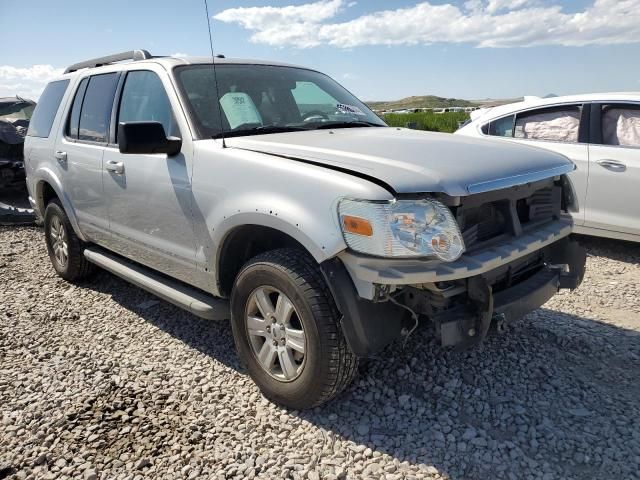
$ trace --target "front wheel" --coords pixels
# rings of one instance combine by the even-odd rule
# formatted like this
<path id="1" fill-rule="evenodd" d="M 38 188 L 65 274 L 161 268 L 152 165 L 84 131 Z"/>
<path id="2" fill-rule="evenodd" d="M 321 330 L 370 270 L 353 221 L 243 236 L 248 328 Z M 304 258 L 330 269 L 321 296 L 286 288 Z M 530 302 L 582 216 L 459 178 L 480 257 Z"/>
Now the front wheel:
<path id="1" fill-rule="evenodd" d="M 349 350 L 339 324 L 340 315 L 324 280 L 315 262 L 304 252 L 294 249 L 280 249 L 262 254 L 249 261 L 243 268 L 236 279 L 231 297 L 232 325 L 237 350 L 250 375 L 266 397 L 280 404 L 297 409 L 306 409 L 322 404 L 336 396 L 352 381 L 357 369 L 357 357 Z"/>

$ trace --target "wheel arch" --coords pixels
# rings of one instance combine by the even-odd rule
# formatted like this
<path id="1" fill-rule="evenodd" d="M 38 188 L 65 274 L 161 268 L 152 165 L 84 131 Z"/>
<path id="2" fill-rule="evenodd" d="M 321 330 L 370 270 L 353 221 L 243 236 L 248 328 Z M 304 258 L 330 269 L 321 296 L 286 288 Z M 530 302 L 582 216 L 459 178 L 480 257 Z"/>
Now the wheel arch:
<path id="1" fill-rule="evenodd" d="M 84 241 L 88 241 L 80 229 L 78 224 L 77 215 L 70 200 L 66 194 L 60 182 L 54 174 L 47 169 L 40 169 L 37 173 L 37 179 L 35 183 L 34 201 L 43 219 L 47 204 L 54 198 L 58 199 L 69 219 L 69 221 L 77 236 Z"/>
<path id="2" fill-rule="evenodd" d="M 267 221 L 253 217 L 249 223 L 240 222 L 236 217 L 234 226 L 229 226 L 219 242 L 214 261 L 216 276 L 216 282 L 220 296 L 229 296 L 236 276 L 244 264 L 253 257 L 265 252 L 281 248 L 295 248 L 306 252 L 319 263 L 327 258 L 322 246 L 319 246 L 303 233 L 285 222 L 276 220 Z"/>

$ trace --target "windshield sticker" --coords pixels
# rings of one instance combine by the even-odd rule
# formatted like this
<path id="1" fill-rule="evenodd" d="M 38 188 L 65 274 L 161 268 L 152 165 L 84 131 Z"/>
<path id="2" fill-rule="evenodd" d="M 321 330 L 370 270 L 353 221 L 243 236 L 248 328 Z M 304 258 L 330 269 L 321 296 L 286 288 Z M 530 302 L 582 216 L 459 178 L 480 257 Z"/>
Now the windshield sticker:
<path id="1" fill-rule="evenodd" d="M 366 113 L 365 113 L 356 106 L 349 105 L 343 104 L 337 104 L 337 108 L 341 113 L 346 114 L 353 114 L 362 116 L 366 116 Z"/>
<path id="2" fill-rule="evenodd" d="M 248 94 L 241 92 L 229 92 L 220 99 L 220 103 L 232 130 L 244 124 L 255 124 L 262 125 L 262 120 L 260 114 L 251 98 Z"/>

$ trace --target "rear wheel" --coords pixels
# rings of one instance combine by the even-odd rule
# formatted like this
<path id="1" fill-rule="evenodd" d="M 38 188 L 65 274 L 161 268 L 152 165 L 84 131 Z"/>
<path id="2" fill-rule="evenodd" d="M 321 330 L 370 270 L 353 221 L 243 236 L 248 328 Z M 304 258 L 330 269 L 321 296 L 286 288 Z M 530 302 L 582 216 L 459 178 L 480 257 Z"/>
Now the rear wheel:
<path id="1" fill-rule="evenodd" d="M 249 261 L 236 278 L 231 299 L 233 333 L 240 358 L 247 367 L 250 375 L 266 397 L 280 404 L 299 409 L 314 407 L 334 398 L 352 381 L 357 369 L 357 359 L 347 346 L 339 324 L 339 313 L 315 261 L 302 251 L 294 249 L 283 249 L 265 253 Z"/>
<path id="2" fill-rule="evenodd" d="M 64 210 L 58 200 L 52 200 L 46 207 L 44 218 L 44 228 L 46 245 L 53 266 L 59 276 L 69 281 L 81 280 L 93 271 L 93 265 L 87 261 L 84 255 L 84 245 L 75 233 Z"/>

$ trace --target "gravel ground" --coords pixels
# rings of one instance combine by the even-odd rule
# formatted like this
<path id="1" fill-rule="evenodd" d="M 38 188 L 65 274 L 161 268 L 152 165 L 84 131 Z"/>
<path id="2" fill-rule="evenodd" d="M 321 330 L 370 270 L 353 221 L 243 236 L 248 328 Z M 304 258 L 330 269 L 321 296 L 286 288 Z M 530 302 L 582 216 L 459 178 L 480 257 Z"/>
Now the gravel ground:
<path id="1" fill-rule="evenodd" d="M 0 229 L 0 478 L 254 478 L 506 478 L 517 479 L 540 478 L 640 478 L 640 245 L 584 238 L 590 252 L 586 280 L 577 292 L 560 294 L 542 308 L 511 327 L 506 335 L 490 337 L 480 349 L 459 353 L 443 350 L 432 340 L 430 328 L 420 328 L 404 348 L 396 345 L 364 365 L 354 385 L 330 405 L 307 412 L 288 411 L 267 402 L 236 362 L 229 323 L 202 321 L 102 271 L 83 285 L 72 286 L 55 275 L 47 257 L 41 231 L 34 227 Z"/>

